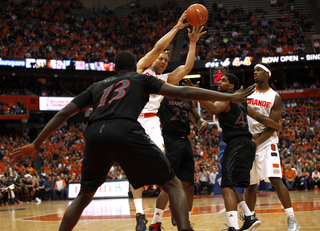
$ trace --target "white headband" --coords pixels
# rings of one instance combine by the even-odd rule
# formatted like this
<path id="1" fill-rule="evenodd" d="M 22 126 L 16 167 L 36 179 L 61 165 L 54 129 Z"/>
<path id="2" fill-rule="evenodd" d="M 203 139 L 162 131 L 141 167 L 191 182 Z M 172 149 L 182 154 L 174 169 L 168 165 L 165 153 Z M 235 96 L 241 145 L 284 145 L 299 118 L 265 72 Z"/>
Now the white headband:
<path id="1" fill-rule="evenodd" d="M 261 64 L 256 64 L 254 68 L 255 70 L 256 67 L 260 67 L 261 68 L 267 72 L 269 73 L 269 79 L 271 76 L 271 71 L 265 66 Z"/>

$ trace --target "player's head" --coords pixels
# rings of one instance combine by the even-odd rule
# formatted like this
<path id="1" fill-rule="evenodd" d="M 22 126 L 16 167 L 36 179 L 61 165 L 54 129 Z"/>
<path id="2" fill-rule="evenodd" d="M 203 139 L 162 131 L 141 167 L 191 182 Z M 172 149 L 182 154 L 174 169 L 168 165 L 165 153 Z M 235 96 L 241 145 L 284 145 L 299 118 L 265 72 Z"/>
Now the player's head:
<path id="1" fill-rule="evenodd" d="M 270 65 L 262 63 L 258 63 L 260 64 L 256 64 L 254 68 L 254 79 L 256 83 L 261 83 L 265 81 L 269 82 L 268 81 L 268 80 L 271 76 L 271 69 Z"/>
<path id="2" fill-rule="evenodd" d="M 134 55 L 130 52 L 126 51 L 122 51 L 116 55 L 115 60 L 115 68 L 116 72 L 124 72 L 122 71 L 136 72 L 137 67 L 136 66 L 136 59 Z"/>
<path id="3" fill-rule="evenodd" d="M 240 85 L 239 79 L 234 75 L 229 73 L 223 75 L 219 82 L 218 89 L 218 91 L 223 92 L 230 91 L 228 92 L 233 92 L 239 89 Z"/>
<path id="4" fill-rule="evenodd" d="M 169 60 L 169 54 L 167 52 L 163 51 L 161 53 L 154 62 L 153 61 L 152 67 L 154 70 L 156 74 L 162 74 L 165 70 L 167 67 Z"/>

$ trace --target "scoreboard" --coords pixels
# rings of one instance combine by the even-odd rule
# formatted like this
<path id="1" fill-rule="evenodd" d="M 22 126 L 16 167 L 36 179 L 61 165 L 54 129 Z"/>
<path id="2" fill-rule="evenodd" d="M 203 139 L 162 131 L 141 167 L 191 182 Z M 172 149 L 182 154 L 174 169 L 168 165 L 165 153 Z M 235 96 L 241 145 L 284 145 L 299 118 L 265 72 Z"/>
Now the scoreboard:
<path id="1" fill-rule="evenodd" d="M 210 68 L 210 86 L 211 88 L 217 86 L 218 86 L 218 84 L 223 75 L 229 72 L 229 68 L 227 67 L 213 67 L 215 68 Z"/>

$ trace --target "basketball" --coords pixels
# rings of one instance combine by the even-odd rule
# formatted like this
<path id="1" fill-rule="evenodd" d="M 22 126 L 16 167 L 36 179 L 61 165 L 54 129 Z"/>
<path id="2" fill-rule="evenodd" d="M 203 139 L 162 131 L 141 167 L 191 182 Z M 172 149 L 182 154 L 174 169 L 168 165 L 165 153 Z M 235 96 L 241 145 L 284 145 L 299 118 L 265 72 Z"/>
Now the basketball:
<path id="1" fill-rule="evenodd" d="M 190 24 L 193 26 L 200 26 L 204 24 L 205 24 L 208 19 L 208 11 L 206 7 L 201 4 L 194 4 L 189 6 L 186 12 L 186 18 L 189 24 Z"/>

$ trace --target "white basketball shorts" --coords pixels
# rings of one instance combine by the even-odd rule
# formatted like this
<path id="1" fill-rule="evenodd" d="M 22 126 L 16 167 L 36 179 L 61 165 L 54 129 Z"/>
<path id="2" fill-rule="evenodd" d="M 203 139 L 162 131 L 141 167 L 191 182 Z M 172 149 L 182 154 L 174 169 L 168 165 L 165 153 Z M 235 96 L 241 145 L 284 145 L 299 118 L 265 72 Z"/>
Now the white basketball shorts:
<path id="1" fill-rule="evenodd" d="M 282 178 L 282 175 L 280 158 L 277 144 L 273 143 L 269 143 L 269 144 L 265 146 L 265 145 L 258 147 L 255 155 L 255 159 L 250 173 L 250 185 L 257 184 L 262 180 L 266 182 L 270 182 L 268 178 L 273 177 Z"/>
<path id="2" fill-rule="evenodd" d="M 144 118 L 139 118 L 138 120 L 143 128 L 144 128 L 147 135 L 149 135 L 150 139 L 164 152 L 164 141 L 162 135 L 160 124 L 160 120 L 158 116 L 152 116 L 154 117 Z"/>

